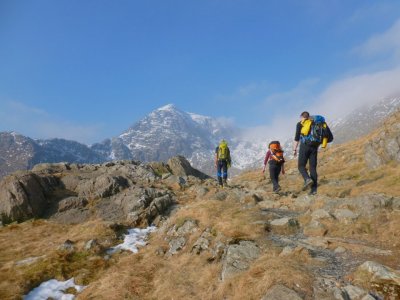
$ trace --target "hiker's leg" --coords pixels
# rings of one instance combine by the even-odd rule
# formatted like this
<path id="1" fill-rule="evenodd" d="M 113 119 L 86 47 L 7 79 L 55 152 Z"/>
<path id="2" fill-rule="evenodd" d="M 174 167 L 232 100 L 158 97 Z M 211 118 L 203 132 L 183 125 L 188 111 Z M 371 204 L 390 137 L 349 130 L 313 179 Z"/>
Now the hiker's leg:
<path id="1" fill-rule="evenodd" d="M 298 169 L 304 180 L 310 179 L 310 177 L 306 169 L 306 165 L 308 160 L 308 146 L 302 143 L 300 143 L 300 145 L 298 157 Z"/>
<path id="2" fill-rule="evenodd" d="M 310 147 L 309 165 L 310 171 L 310 176 L 313 181 L 313 185 L 312 185 L 311 189 L 316 191 L 317 189 L 318 183 L 317 164 L 318 151 L 318 147 Z"/>
<path id="3" fill-rule="evenodd" d="M 277 164 L 277 167 L 275 171 L 276 172 L 275 174 L 278 188 L 279 186 L 280 188 L 279 181 L 279 176 L 281 172 L 282 166 L 280 163 L 278 166 Z"/>
<path id="4" fill-rule="evenodd" d="M 222 169 L 222 173 L 223 181 L 225 184 L 227 183 L 228 173 L 227 161 L 223 161 Z"/>
<path id="5" fill-rule="evenodd" d="M 274 192 L 279 186 L 278 181 L 278 179 L 276 175 L 277 172 L 276 171 L 278 167 L 278 165 L 272 162 L 269 162 L 269 169 L 270 177 L 273 187 Z"/>
<path id="6" fill-rule="evenodd" d="M 219 160 L 217 166 L 217 176 L 219 185 L 222 185 L 222 164 Z"/>

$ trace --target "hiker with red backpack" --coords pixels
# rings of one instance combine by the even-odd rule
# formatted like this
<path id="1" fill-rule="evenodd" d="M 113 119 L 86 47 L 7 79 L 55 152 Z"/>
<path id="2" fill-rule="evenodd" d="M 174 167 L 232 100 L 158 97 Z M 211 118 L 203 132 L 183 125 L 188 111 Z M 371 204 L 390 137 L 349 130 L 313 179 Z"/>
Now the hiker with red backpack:
<path id="1" fill-rule="evenodd" d="M 264 161 L 263 174 L 265 173 L 266 166 L 268 162 L 269 168 L 269 172 L 271 181 L 273 185 L 273 192 L 278 193 L 281 189 L 279 182 L 279 177 L 280 173 L 285 174 L 284 164 L 285 160 L 283 155 L 284 151 L 282 149 L 279 141 L 273 141 L 269 143 L 268 150 L 265 157 Z"/>
<path id="2" fill-rule="evenodd" d="M 215 167 L 217 170 L 217 176 L 220 187 L 227 186 L 228 170 L 228 169 L 231 165 L 231 161 L 230 150 L 226 141 L 223 139 L 215 150 Z"/>
<path id="3" fill-rule="evenodd" d="M 306 111 L 300 115 L 301 120 L 297 123 L 293 149 L 294 153 L 294 156 L 297 156 L 297 148 L 300 143 L 300 147 L 298 155 L 298 169 L 304 180 L 303 191 L 311 187 L 310 195 L 315 195 L 317 192 L 318 183 L 317 164 L 318 149 L 321 144 L 324 149 L 328 143 L 332 142 L 333 136 L 323 116 L 318 115 L 312 116 Z M 310 172 L 309 174 L 306 168 L 307 162 L 309 165 Z"/>

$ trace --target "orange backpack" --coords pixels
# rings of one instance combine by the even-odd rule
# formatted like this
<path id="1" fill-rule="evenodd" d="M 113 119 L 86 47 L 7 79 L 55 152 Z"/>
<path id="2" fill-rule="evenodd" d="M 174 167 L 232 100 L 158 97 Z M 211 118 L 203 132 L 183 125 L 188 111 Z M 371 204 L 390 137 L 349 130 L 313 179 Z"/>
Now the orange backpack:
<path id="1" fill-rule="evenodd" d="M 284 152 L 282 149 L 279 141 L 272 141 L 269 145 L 269 149 L 271 152 L 271 158 L 277 162 L 278 163 L 283 163 L 285 162 L 283 154 Z"/>

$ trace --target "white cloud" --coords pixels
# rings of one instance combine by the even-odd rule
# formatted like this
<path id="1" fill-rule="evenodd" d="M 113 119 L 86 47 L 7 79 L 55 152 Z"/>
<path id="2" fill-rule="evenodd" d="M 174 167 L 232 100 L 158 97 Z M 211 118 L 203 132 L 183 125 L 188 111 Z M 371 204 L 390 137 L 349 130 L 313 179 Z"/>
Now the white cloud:
<path id="1" fill-rule="evenodd" d="M 103 126 L 98 124 L 94 125 L 78 124 L 51 115 L 41 109 L 28 106 L 20 102 L 14 101 L 7 101 L 0 103 L 0 131 L 15 131 L 33 138 L 41 138 L 45 139 L 50 138 L 61 138 L 78 141 L 84 143 L 90 143 L 98 141 Z"/>
<path id="2" fill-rule="evenodd" d="M 400 19 L 398 19 L 388 30 L 382 33 L 374 35 L 365 42 L 354 49 L 353 52 L 361 55 L 368 58 L 378 55 L 390 55 L 397 59 L 400 59 Z"/>

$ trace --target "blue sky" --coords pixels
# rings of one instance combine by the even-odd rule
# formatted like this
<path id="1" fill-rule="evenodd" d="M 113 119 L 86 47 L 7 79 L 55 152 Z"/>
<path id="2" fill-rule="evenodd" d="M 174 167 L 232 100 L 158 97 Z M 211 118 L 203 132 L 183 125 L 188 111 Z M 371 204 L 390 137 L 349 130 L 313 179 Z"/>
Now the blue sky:
<path id="1" fill-rule="evenodd" d="M 14 130 L 35 138 L 62 137 L 92 143 L 120 133 L 152 110 L 168 103 L 173 103 L 183 110 L 211 116 L 230 118 L 237 126 L 255 128 L 272 127 L 283 118 L 297 117 L 299 111 L 316 107 L 332 118 L 344 113 L 342 106 L 349 107 L 399 93 L 400 71 L 400 0 L 367 1 L 339 0 L 281 1 L 247 0 L 156 1 L 46 0 L 30 1 L 0 0 L 0 130 Z"/>

